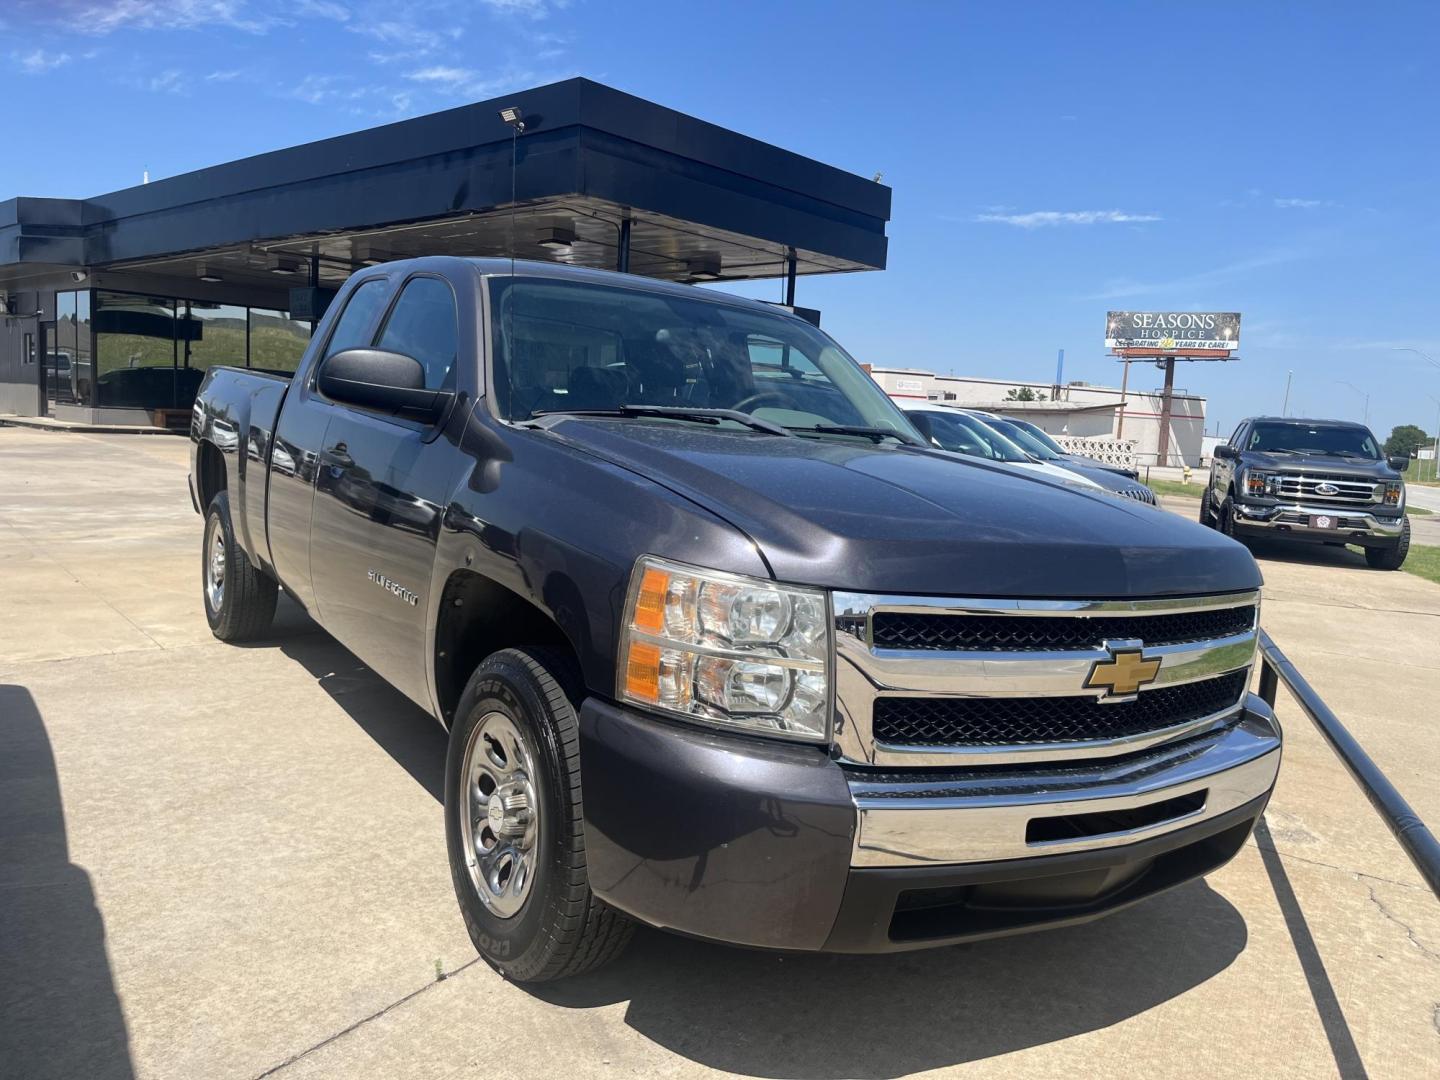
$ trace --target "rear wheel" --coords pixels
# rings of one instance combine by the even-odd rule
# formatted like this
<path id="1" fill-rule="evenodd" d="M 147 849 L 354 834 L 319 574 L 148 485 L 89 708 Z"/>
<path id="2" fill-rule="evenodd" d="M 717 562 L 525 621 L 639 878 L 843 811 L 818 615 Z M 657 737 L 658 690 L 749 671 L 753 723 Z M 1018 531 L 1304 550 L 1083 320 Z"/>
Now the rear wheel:
<path id="1" fill-rule="evenodd" d="M 1373 568 L 1387 570 L 1399 570 L 1407 558 L 1410 541 L 1410 522 L 1408 516 L 1404 518 L 1399 542 L 1392 546 L 1377 548 L 1365 548 L 1365 555 L 1368 565 Z"/>
<path id="2" fill-rule="evenodd" d="M 207 620 L 215 636 L 224 641 L 242 641 L 258 637 L 269 631 L 277 604 L 278 588 L 274 580 L 254 566 L 236 540 L 228 503 L 228 493 L 222 490 L 212 500 L 207 514 L 202 551 L 202 589 Z"/>
<path id="3" fill-rule="evenodd" d="M 446 767 L 445 806 L 447 844 L 453 883 L 466 927 L 479 953 L 496 969 L 518 982 L 544 982 L 593 970 L 619 955 L 634 931 L 630 920 L 595 897 L 588 884 L 583 827 L 578 728 L 575 710 L 555 675 L 564 671 L 563 660 L 538 651 L 503 650 L 487 658 L 471 677 L 455 715 Z"/>

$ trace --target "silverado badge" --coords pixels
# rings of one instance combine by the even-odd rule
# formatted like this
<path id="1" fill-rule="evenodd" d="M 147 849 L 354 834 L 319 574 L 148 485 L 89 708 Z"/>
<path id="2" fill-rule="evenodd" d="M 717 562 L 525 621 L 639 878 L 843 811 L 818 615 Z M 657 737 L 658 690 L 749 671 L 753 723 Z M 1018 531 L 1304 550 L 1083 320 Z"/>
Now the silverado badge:
<path id="1" fill-rule="evenodd" d="M 1144 659 L 1141 647 L 1118 649 L 1107 646 L 1109 659 L 1096 661 L 1092 666 L 1084 684 L 1086 688 L 1103 688 L 1106 692 L 1105 696 L 1124 696 L 1136 694 L 1140 687 L 1156 680 L 1162 662 L 1160 658 Z"/>

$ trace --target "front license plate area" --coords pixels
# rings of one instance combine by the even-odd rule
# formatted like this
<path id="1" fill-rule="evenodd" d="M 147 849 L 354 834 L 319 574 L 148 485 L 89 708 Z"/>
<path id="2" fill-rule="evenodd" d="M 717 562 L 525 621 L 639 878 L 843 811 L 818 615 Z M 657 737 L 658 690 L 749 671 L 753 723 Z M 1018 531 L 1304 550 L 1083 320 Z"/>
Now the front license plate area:
<path id="1" fill-rule="evenodd" d="M 1337 518 L 1331 515 L 1310 515 L 1308 524 L 1310 528 L 1329 530 L 1337 527 Z"/>

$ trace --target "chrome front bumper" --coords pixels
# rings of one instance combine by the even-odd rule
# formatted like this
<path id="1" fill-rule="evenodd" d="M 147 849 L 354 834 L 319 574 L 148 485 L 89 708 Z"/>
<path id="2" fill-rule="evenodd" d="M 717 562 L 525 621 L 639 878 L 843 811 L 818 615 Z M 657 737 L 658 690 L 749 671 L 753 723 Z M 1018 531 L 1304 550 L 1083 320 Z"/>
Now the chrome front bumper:
<path id="1" fill-rule="evenodd" d="M 1234 505 L 1234 523 L 1245 530 L 1259 529 L 1321 537 L 1338 537 L 1367 536 L 1398 539 L 1403 529 L 1403 508 L 1394 520 L 1379 517 L 1367 511 L 1353 508 L 1321 507 L 1297 503 L 1268 506 L 1250 506 L 1236 501 Z M 1309 522 L 1312 517 L 1328 517 L 1337 523 L 1334 528 L 1325 529 L 1312 527 Z"/>
<path id="2" fill-rule="evenodd" d="M 1111 848 L 1153 838 L 1222 816 L 1266 794 L 1273 788 L 1281 757 L 1281 732 L 1268 705 L 1251 693 L 1238 720 L 1224 729 L 1114 761 L 1058 762 L 1051 768 L 916 773 L 858 769 L 848 770 L 850 789 L 859 814 L 851 862 L 854 867 L 913 867 L 991 862 Z"/>

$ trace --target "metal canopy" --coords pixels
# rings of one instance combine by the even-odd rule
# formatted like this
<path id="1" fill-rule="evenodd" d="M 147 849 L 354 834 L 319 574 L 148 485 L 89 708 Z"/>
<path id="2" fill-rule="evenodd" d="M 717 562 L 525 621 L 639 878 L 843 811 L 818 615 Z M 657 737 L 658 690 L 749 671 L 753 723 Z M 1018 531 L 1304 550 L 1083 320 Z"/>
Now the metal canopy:
<path id="1" fill-rule="evenodd" d="M 623 221 L 630 220 L 629 271 L 678 282 L 782 277 L 792 253 L 798 275 L 884 268 L 891 192 L 882 185 L 583 79 L 573 79 L 497 99 L 222 165 L 87 200 L 20 199 L 0 204 L 0 280 L 30 275 L 43 267 L 141 271 L 150 276 L 270 288 L 306 282 L 315 258 L 321 284 L 336 285 L 360 265 L 420 254 L 500 256 L 514 255 L 614 269 L 619 263 Z M 509 104 L 521 108 L 526 128 L 512 147 L 512 131 L 497 114 Z"/>

